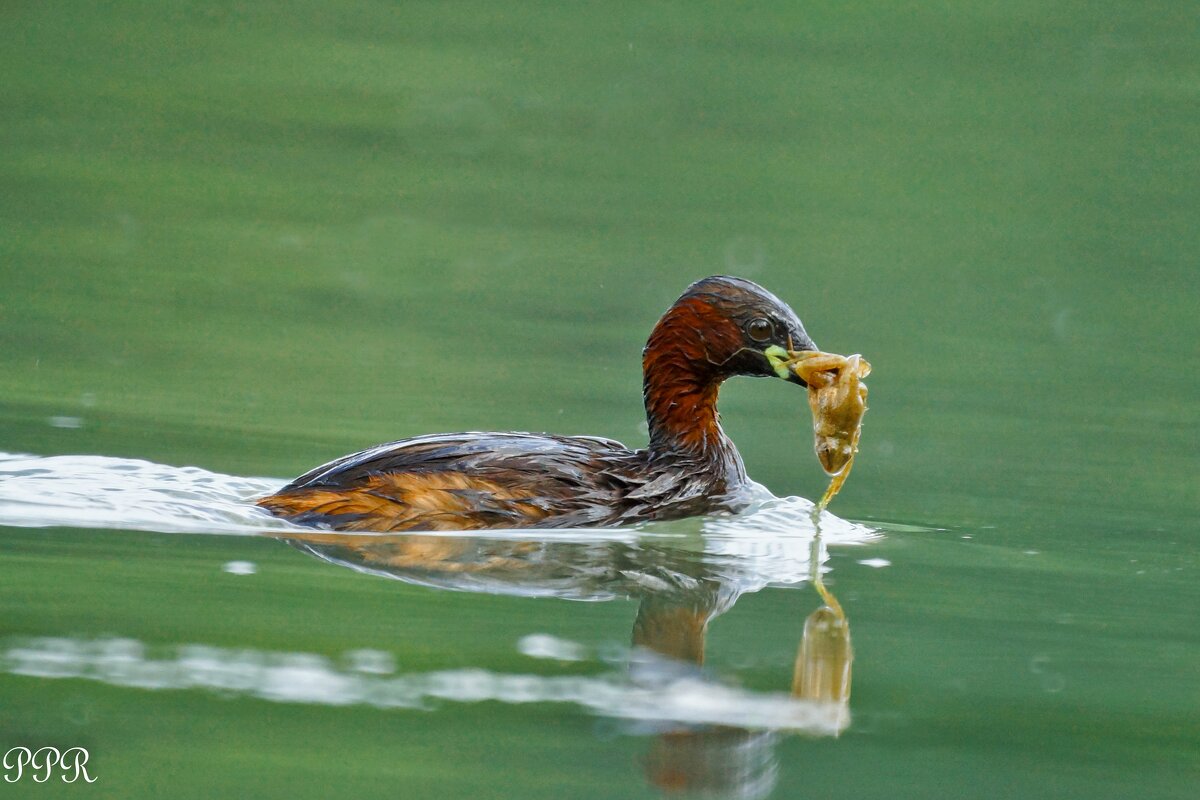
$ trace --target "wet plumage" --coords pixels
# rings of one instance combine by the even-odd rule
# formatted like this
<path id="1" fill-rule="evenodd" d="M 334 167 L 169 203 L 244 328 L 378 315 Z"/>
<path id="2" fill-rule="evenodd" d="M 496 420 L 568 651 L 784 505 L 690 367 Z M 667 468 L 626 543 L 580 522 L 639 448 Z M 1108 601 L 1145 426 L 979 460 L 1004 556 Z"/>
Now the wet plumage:
<path id="1" fill-rule="evenodd" d="M 710 492 L 710 481 L 692 479 L 693 472 L 681 469 L 650 470 L 646 463 L 648 451 L 632 452 L 616 441 L 587 437 L 564 437 L 524 433 L 463 433 L 424 436 L 387 444 L 346 457 L 306 474 L 260 504 L 299 523 L 326 525 L 343 530 L 451 530 L 512 527 L 607 525 L 647 518 L 647 503 L 665 514 L 688 515 L 687 505 Z"/>
<path id="2" fill-rule="evenodd" d="M 380 445 L 318 467 L 257 504 L 299 524 L 343 530 L 464 530 L 490 528 L 602 526 L 731 510 L 743 506 L 747 480 L 741 457 L 720 426 L 715 404 L 720 383 L 733 375 L 775 376 L 766 348 L 815 349 L 795 314 L 777 298 L 749 281 L 719 276 L 693 283 L 658 322 L 643 352 L 644 395 L 650 438 L 647 448 L 634 451 L 615 441 L 593 437 L 522 433 L 468 433 L 427 435 Z"/>

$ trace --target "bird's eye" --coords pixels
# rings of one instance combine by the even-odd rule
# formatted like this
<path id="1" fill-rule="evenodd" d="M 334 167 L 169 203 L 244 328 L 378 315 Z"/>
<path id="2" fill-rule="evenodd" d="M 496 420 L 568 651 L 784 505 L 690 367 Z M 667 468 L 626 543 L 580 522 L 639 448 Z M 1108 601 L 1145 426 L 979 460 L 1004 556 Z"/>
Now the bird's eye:
<path id="1" fill-rule="evenodd" d="M 765 342 L 774 334 L 774 328 L 770 321 L 764 318 L 756 318 L 747 323 L 746 330 L 749 336 L 754 340 L 758 342 Z"/>

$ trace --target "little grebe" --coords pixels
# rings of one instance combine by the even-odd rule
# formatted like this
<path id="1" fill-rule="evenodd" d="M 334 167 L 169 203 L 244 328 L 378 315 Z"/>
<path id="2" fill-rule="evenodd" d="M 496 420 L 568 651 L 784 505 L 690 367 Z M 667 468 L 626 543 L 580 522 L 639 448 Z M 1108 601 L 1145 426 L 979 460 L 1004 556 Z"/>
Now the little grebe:
<path id="1" fill-rule="evenodd" d="M 752 281 L 716 275 L 692 284 L 657 322 L 643 351 L 643 385 L 650 444 L 636 452 L 611 439 L 508 432 L 427 435 L 380 445 L 318 467 L 256 503 L 275 514 L 301 524 L 341 530 L 386 531 L 613 525 L 739 509 L 746 504 L 748 481 L 740 455 L 719 424 L 716 406 L 720 383 L 735 375 L 776 376 L 805 387 L 805 381 L 783 364 L 789 352 L 817 350 L 793 310 Z"/>

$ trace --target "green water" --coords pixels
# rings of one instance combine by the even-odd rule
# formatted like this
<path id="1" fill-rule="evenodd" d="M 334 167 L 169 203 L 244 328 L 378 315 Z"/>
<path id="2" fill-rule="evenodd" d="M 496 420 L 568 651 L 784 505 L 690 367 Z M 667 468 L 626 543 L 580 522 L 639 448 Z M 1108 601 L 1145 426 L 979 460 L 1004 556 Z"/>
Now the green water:
<path id="1" fill-rule="evenodd" d="M 864 353 L 875 366 L 860 459 L 833 511 L 883 528 L 880 542 L 830 551 L 828 579 L 854 627 L 853 722 L 838 738 L 779 735 L 775 797 L 1192 798 L 1200 784 L 1199 381 L 1196 371 L 1200 285 L 1200 16 L 1185 2 L 955 4 L 385 4 L 6 3 L 0 18 L 0 452 L 110 455 L 283 479 L 364 445 L 436 430 L 507 429 L 597 434 L 642 444 L 639 350 L 656 317 L 691 280 L 722 271 L 756 279 L 792 304 L 824 350 Z M 3 784 L 4 796 L 191 797 L 654 797 L 645 765 L 653 737 L 569 704 L 443 703 L 423 711 L 276 703 L 197 690 L 149 690 L 0 673 L 0 746 L 87 746 L 94 785 Z M 344 570 L 266 538 L 0 527 L 0 633 L 5 637 L 126 637 L 164 648 L 189 643 L 336 657 L 362 647 L 391 653 L 400 673 L 467 668 L 519 674 L 590 673 L 598 665 L 532 661 L 515 650 L 521 636 L 548 632 L 596 651 L 629 644 L 635 601 L 590 603 L 439 591 Z M 753 477 L 779 495 L 818 496 L 826 482 L 812 454 L 806 401 L 793 385 L 741 379 L 722 391 L 723 418 Z M 712 671 L 753 691 L 787 691 L 811 589 L 750 592 L 711 624 L 706 651 Z M 252 577 L 221 572 L 236 559 L 258 565 Z"/>

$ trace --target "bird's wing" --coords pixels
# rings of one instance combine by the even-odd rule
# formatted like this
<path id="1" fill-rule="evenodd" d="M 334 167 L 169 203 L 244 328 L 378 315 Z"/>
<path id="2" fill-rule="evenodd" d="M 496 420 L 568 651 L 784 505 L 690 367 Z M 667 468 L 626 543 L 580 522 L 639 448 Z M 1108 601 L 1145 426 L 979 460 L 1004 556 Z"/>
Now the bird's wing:
<path id="1" fill-rule="evenodd" d="M 307 473 L 275 494 L 257 501 L 261 505 L 296 522 L 350 530 L 459 530 L 492 527 L 597 525 L 612 515 L 615 486 L 607 477 L 606 467 L 632 454 L 619 443 L 605 439 L 517 433 L 464 433 L 425 436 L 382 445 L 341 458 Z"/>

